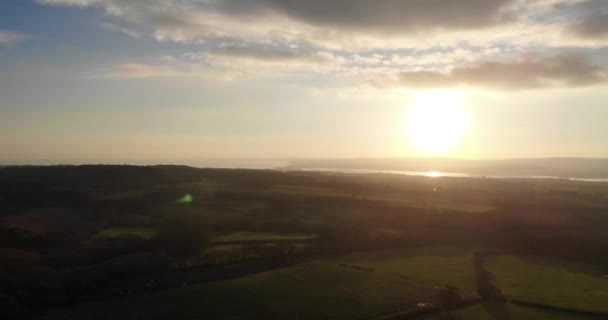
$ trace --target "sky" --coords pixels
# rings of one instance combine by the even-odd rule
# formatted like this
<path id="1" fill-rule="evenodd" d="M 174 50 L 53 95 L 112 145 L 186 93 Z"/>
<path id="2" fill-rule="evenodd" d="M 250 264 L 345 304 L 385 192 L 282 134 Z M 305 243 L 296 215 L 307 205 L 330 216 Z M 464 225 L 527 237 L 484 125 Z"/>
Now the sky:
<path id="1" fill-rule="evenodd" d="M 49 163 L 128 163 L 132 162 L 189 163 L 202 159 L 264 159 L 434 156 L 477 159 L 540 157 L 608 157 L 608 0 L 305 0 L 0 0 L 0 164 Z"/>

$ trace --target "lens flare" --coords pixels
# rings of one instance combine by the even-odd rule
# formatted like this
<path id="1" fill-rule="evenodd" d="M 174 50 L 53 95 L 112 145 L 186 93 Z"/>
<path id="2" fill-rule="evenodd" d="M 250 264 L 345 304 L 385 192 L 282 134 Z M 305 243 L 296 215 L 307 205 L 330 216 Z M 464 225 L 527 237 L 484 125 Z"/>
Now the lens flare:
<path id="1" fill-rule="evenodd" d="M 192 202 L 193 201 L 193 197 L 189 194 L 186 194 L 181 198 L 176 201 L 177 204 L 187 204 Z"/>

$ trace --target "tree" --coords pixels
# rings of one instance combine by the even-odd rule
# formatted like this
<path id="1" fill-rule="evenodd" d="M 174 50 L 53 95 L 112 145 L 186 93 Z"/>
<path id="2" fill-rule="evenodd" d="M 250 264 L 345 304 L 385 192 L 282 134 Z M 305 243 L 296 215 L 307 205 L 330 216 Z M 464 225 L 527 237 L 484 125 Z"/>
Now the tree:
<path id="1" fill-rule="evenodd" d="M 453 286 L 448 285 L 439 292 L 437 296 L 438 302 L 441 307 L 446 308 L 451 308 L 459 306 L 462 302 L 462 298 L 460 294 L 459 289 Z"/>
<path id="2" fill-rule="evenodd" d="M 204 224 L 198 217 L 181 216 L 167 219 L 160 229 L 158 234 L 155 239 L 160 247 L 169 255 L 174 256 L 186 256 L 200 253 L 202 249 L 206 247 L 209 241 L 208 235 Z"/>

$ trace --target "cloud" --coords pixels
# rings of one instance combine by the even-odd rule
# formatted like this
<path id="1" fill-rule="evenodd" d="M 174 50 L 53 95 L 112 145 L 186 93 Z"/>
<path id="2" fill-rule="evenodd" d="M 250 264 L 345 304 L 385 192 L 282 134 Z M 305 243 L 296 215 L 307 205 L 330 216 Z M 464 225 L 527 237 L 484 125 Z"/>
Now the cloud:
<path id="1" fill-rule="evenodd" d="M 382 63 L 385 57 L 381 54 L 376 53 L 371 55 L 366 55 L 354 54 L 348 57 L 347 61 L 351 64 L 356 65 L 376 65 Z"/>
<path id="2" fill-rule="evenodd" d="M 270 48 L 258 48 L 236 45 L 229 45 L 213 51 L 212 55 L 241 59 L 248 59 L 257 61 L 272 62 L 294 61 L 315 64 L 321 64 L 331 62 L 333 57 L 330 53 L 322 52 L 301 52 Z"/>
<path id="3" fill-rule="evenodd" d="M 246 77 L 278 77 L 307 74 L 316 74 L 323 72 L 339 71 L 341 66 L 345 63 L 346 59 L 327 52 L 299 52 L 274 48 L 260 48 L 229 45 L 210 52 L 194 53 L 186 53 L 181 56 L 190 59 L 194 63 L 184 63 L 172 56 L 165 56 L 161 57 L 162 64 L 132 63 L 121 64 L 99 72 L 92 78 L 150 79 L 155 78 L 204 78 L 224 80 Z"/>
<path id="4" fill-rule="evenodd" d="M 304 1 L 282 0 L 170 0 L 38 0 L 45 5 L 67 5 L 98 8 L 109 15 L 150 30 L 153 36 L 160 41 L 191 42 L 217 40 L 227 42 L 241 42 L 288 45 L 293 44 L 311 45 L 321 49 L 355 50 L 381 48 L 418 48 L 440 46 L 453 46 L 463 42 L 510 43 L 532 45 L 549 41 L 551 45 L 560 46 L 566 41 L 570 44 L 574 40 L 548 34 L 559 34 L 566 23 L 547 19 L 547 15 L 568 16 L 554 8 L 559 4 L 569 4 L 575 0 L 396 0 L 310 0 Z M 547 28 L 536 28 L 541 25 Z"/>
<path id="5" fill-rule="evenodd" d="M 568 9 L 573 12 L 576 18 L 574 20 L 569 26 L 569 30 L 573 33 L 584 38 L 608 38 L 608 1 L 602 0 L 589 0 L 575 3 L 568 8 Z"/>
<path id="6" fill-rule="evenodd" d="M 176 62 L 177 60 L 176 58 L 170 55 L 165 55 L 160 58 L 162 61 L 171 63 L 172 62 Z"/>
<path id="7" fill-rule="evenodd" d="M 371 79 L 376 85 L 402 87 L 416 89 L 422 89 L 456 87 L 462 86 L 466 87 L 485 88 L 503 90 L 520 90 L 561 87 L 581 87 L 608 82 L 608 75 L 606 67 L 593 64 L 583 56 L 578 54 L 569 53 L 537 58 L 531 58 L 524 61 L 512 62 L 484 62 L 469 66 L 456 67 L 447 72 L 435 71 L 413 71 L 399 72 L 387 77 L 375 77 Z"/>
<path id="8" fill-rule="evenodd" d="M 95 7 L 103 10 L 109 15 L 126 17 L 130 19 L 154 21 L 160 25 L 191 26 L 187 12 L 192 17 L 199 13 L 216 13 L 226 16 L 264 18 L 282 16 L 308 24 L 356 30 L 367 29 L 404 32 L 409 30 L 423 28 L 445 28 L 454 29 L 483 27 L 513 20 L 518 12 L 523 10 L 525 2 L 538 2 L 542 0 L 427 0 L 423 1 L 393 0 L 310 0 L 304 1 L 282 0 L 182 0 L 178 1 L 155 0 L 38 0 L 39 3 L 50 5 L 64 5 L 86 7 Z"/>
<path id="9" fill-rule="evenodd" d="M 463 63 L 464 62 L 473 62 L 499 54 L 502 49 L 495 47 L 488 47 L 490 48 L 472 49 L 459 48 L 452 50 L 447 50 L 439 51 L 435 50 L 430 52 L 420 52 L 413 55 L 407 55 L 393 54 L 390 59 L 387 65 L 422 66 L 451 66 Z"/>
<path id="10" fill-rule="evenodd" d="M 123 34 L 133 38 L 141 38 L 141 34 L 139 32 L 129 29 L 121 27 L 118 26 L 113 24 L 104 22 L 99 22 L 101 23 L 97 23 L 97 25 L 107 30 L 115 31 Z"/>
<path id="11" fill-rule="evenodd" d="M 88 77 L 92 79 L 115 79 L 138 80 L 166 79 L 171 80 L 181 79 L 217 81 L 231 81 L 240 76 L 240 75 L 229 70 L 219 70 L 197 63 L 184 63 L 175 61 L 168 61 L 168 59 L 160 59 L 164 62 L 160 64 L 140 63 L 132 62 L 116 65 L 105 69 L 101 69 Z"/>
<path id="12" fill-rule="evenodd" d="M 382 86 L 402 86 L 420 88 L 439 86 L 471 86 L 510 90 L 532 88 L 585 86 L 606 81 L 605 68 L 593 64 L 580 55 L 566 54 L 531 58 L 524 61 L 508 62 L 506 58 L 532 50 L 552 52 L 564 47 L 597 48 L 608 46 L 607 15 L 608 0 L 318 0 L 297 1 L 288 0 L 37 0 L 45 5 L 64 5 L 95 8 L 116 19 L 150 33 L 156 40 L 186 43 L 205 42 L 205 51 L 185 54 L 179 58 L 189 57 L 191 64 L 163 59 L 165 64 L 157 65 L 126 63 L 105 71 L 104 76 L 124 78 L 196 77 L 210 73 L 220 77 L 275 76 L 330 73 L 349 78 L 363 78 Z M 108 24 L 105 28 L 125 33 L 132 31 Z"/>
<path id="13" fill-rule="evenodd" d="M 51 5 L 64 5 L 99 8 L 108 15 L 122 18 L 132 23 L 138 23 L 152 28 L 156 38 L 160 40 L 189 41 L 216 38 L 244 38 L 251 34 L 274 39 L 294 39 L 320 42 L 325 38 L 332 38 L 334 33 L 381 33 L 402 34 L 422 31 L 429 32 L 428 28 L 463 29 L 481 28 L 498 24 L 515 19 L 512 11 L 519 7 L 520 0 L 437 0 L 415 1 L 391 0 L 319 0 L 301 1 L 279 0 L 184 0 L 178 1 L 156 0 L 39 0 L 40 3 Z"/>
<path id="14" fill-rule="evenodd" d="M 8 30 L 0 30 L 0 45 L 8 45 L 24 41 L 30 38 L 31 38 L 31 36 L 27 34 L 17 32 Z"/>
<path id="15" fill-rule="evenodd" d="M 232 0 L 216 0 L 219 9 L 229 13 L 246 15 L 279 14 L 310 24 L 342 29 L 359 30 L 370 30 L 383 32 L 407 32 L 430 28 L 463 29 L 486 27 L 515 19 L 513 14 L 520 1 L 514 0 L 427 0 L 423 1 L 379 0 L 374 1 L 362 0 L 312 0 L 302 1 L 280 0 L 252 0 L 248 1 Z"/>
<path id="16" fill-rule="evenodd" d="M 260 47 L 236 45 L 228 45 L 209 52 L 204 52 L 197 54 L 186 54 L 191 58 L 204 61 L 209 65 L 219 70 L 230 71 L 236 74 L 247 75 L 264 75 L 281 76 L 293 74 L 305 74 L 325 72 L 338 71 L 346 61 L 345 57 L 338 56 L 326 51 L 296 51 L 291 49 Z"/>
<path id="17" fill-rule="evenodd" d="M 312 44 L 317 47 L 336 48 L 377 46 L 393 40 L 395 46 L 399 43 L 403 44 L 403 38 L 424 35 L 424 39 L 415 39 L 418 45 L 428 39 L 430 34 L 447 30 L 451 32 L 481 30 L 518 20 L 532 3 L 548 0 L 523 1 L 519 0 L 431 0 L 419 1 L 391 0 L 314 0 L 302 1 L 280 0 L 184 0 L 177 1 L 156 0 L 38 0 L 45 5 L 67 5 L 98 8 L 108 15 L 121 18 L 130 23 L 139 24 L 151 29 L 155 38 L 161 41 L 204 41 L 214 39 L 269 43 L 274 42 L 284 43 L 295 42 Z M 377 35 L 382 34 L 385 39 Z"/>
<path id="18" fill-rule="evenodd" d="M 196 78 L 205 77 L 211 74 L 209 71 L 197 64 L 182 64 L 160 65 L 133 63 L 127 63 L 115 66 L 107 70 L 102 71 L 97 77 L 102 78 L 140 79 L 153 78 L 179 78 L 183 77 Z"/>
<path id="19" fill-rule="evenodd" d="M 232 45 L 210 52 L 184 54 L 182 58 L 190 59 L 194 63 L 184 63 L 172 57 L 163 57 L 163 64 L 127 63 L 104 70 L 94 77 L 101 78 L 142 79 L 165 78 L 200 78 L 225 81 L 241 78 L 270 78 L 327 74 L 343 79 L 349 83 L 370 84 L 378 88 L 432 89 L 461 87 L 502 91 L 585 87 L 608 82 L 608 68 L 594 63 L 581 53 L 565 53 L 545 56 L 537 55 L 526 55 L 515 61 L 503 60 L 487 60 L 479 62 L 478 59 L 494 58 L 494 54 L 500 51 L 495 48 L 489 48 L 478 50 L 457 50 L 440 55 L 430 54 L 407 57 L 374 54 L 369 56 L 351 55 L 340 56 L 327 52 L 311 52 L 303 53 L 273 48 L 242 47 Z M 416 61 L 416 57 L 420 57 L 420 61 Z"/>

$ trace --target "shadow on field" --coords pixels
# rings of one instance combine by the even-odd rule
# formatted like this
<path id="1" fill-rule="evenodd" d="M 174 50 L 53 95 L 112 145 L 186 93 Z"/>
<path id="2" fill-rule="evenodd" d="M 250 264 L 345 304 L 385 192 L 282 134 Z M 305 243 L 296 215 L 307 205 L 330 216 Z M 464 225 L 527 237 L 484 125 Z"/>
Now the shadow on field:
<path id="1" fill-rule="evenodd" d="M 499 320 L 509 320 L 511 319 L 511 315 L 507 304 L 503 303 L 486 303 L 482 304 L 483 309 L 494 319 Z"/>
<path id="2" fill-rule="evenodd" d="M 560 269 L 564 269 L 571 273 L 581 274 L 590 276 L 597 277 L 602 274 L 602 268 L 594 267 L 590 265 L 586 265 L 580 262 L 573 262 L 571 263 L 566 260 L 554 260 L 550 258 L 521 254 L 515 256 L 523 262 L 531 264 L 537 266 L 541 267 L 556 268 L 558 265 Z M 608 260 L 605 261 L 606 267 L 608 273 Z M 597 263 L 601 265 L 600 261 Z"/>
<path id="3" fill-rule="evenodd" d="M 463 316 L 459 314 L 447 313 L 442 313 L 435 318 L 433 319 L 440 320 L 464 320 Z"/>

